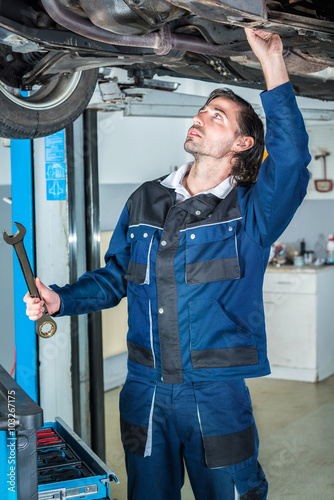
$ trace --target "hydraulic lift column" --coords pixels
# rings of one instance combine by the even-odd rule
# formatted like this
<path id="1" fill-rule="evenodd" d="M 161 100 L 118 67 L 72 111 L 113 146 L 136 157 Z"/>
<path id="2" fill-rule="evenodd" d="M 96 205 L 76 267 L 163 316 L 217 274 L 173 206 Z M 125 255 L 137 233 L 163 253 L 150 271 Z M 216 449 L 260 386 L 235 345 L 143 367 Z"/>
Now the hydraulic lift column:
<path id="1" fill-rule="evenodd" d="M 85 198 L 86 212 L 86 237 L 87 259 L 87 270 L 93 270 L 100 267 L 100 237 L 99 214 L 99 192 L 98 169 L 98 156 L 97 151 L 98 141 L 97 112 L 93 110 L 86 110 L 84 113 L 84 128 L 85 148 L 84 152 L 85 168 L 85 180 L 86 194 Z M 91 446 L 94 452 L 103 460 L 105 460 L 105 429 L 104 406 L 103 357 L 102 332 L 102 319 L 101 312 L 96 312 L 89 315 L 88 324 L 89 352 L 90 378 L 90 403 L 91 425 Z"/>
<path id="2" fill-rule="evenodd" d="M 33 150 L 33 144 L 31 140 L 11 140 L 11 175 L 12 181 L 11 185 L 12 201 L 12 221 L 21 223 L 26 227 L 25 246 L 33 271 L 35 268 L 34 209 Z M 38 393 L 37 339 L 35 331 L 35 326 L 26 316 L 22 299 L 27 291 L 27 287 L 18 261 L 14 254 L 13 258 L 15 322 L 16 368 L 16 381 L 37 404 L 39 398 Z M 13 234 L 18 229 L 13 225 Z"/>

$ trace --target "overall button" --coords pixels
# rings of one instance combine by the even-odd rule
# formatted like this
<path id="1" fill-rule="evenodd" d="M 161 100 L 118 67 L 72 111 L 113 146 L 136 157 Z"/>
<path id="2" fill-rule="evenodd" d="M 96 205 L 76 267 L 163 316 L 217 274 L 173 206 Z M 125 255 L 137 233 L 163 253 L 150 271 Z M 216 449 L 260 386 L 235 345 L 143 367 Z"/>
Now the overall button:
<path id="1" fill-rule="evenodd" d="M 134 233 L 131 233 L 130 237 L 133 238 L 134 238 Z"/>
<path id="2" fill-rule="evenodd" d="M 168 243 L 164 240 L 162 240 L 161 243 L 162 246 L 166 246 L 167 244 Z"/>
<path id="3" fill-rule="evenodd" d="M 201 215 L 202 212 L 200 210 L 196 210 L 195 214 L 198 216 Z"/>
<path id="4" fill-rule="evenodd" d="M 195 234 L 191 234 L 190 237 L 192 240 L 196 238 L 196 235 Z"/>
<path id="5" fill-rule="evenodd" d="M 163 308 L 159 308 L 158 312 L 160 313 L 158 314 L 163 314 L 164 313 L 164 309 Z"/>
<path id="6" fill-rule="evenodd" d="M 227 229 L 229 229 L 229 231 L 233 231 L 233 227 L 231 226 Z"/>
<path id="7" fill-rule="evenodd" d="M 145 239 L 146 238 L 148 237 L 148 233 L 144 233 L 143 235 Z"/>

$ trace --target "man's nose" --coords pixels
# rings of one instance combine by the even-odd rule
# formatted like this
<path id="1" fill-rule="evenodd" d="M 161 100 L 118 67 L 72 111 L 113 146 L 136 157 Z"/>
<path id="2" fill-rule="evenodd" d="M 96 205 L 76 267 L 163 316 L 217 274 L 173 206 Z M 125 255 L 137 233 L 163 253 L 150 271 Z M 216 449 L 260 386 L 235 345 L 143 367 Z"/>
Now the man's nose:
<path id="1" fill-rule="evenodd" d="M 193 119 L 194 125 L 198 125 L 203 126 L 204 124 L 204 113 L 200 113 L 196 115 Z"/>

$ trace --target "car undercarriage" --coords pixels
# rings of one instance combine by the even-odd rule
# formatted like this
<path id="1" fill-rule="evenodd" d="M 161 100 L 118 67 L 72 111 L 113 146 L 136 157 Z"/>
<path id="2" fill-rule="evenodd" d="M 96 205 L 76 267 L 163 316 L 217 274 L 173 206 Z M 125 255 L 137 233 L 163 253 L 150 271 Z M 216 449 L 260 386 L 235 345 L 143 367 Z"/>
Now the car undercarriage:
<path id="1" fill-rule="evenodd" d="M 55 123 L 55 117 L 71 109 L 71 121 L 82 111 L 80 104 L 87 103 L 94 88 L 99 69 L 105 67 L 126 69 L 136 86 L 142 86 L 150 79 L 163 75 L 189 78 L 253 88 L 261 90 L 265 88 L 261 69 L 247 42 L 243 27 L 253 27 L 280 34 L 283 41 L 284 57 L 296 95 L 334 101 L 334 7 L 330 0 L 175 0 L 29 0 L 0 1 L 0 97 L 6 99 L 8 110 L 14 106 L 29 115 L 39 114 L 36 123 L 16 127 L 0 117 L 0 136 L 39 137 L 67 123 L 65 115 Z M 74 97 L 80 87 L 87 89 L 77 103 Z M 46 122 L 51 120 L 54 126 L 48 127 Z"/>

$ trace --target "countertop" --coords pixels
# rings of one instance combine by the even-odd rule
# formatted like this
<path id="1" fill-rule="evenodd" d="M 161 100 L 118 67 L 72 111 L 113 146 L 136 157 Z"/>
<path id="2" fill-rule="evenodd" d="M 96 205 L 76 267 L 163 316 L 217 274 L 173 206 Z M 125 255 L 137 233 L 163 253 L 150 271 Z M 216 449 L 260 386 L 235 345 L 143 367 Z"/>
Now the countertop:
<path id="1" fill-rule="evenodd" d="M 333 271 L 334 269 L 334 265 L 323 265 L 321 266 L 307 265 L 300 267 L 292 265 L 284 265 L 276 266 L 268 264 L 266 271 L 268 272 L 272 272 L 277 273 L 275 272 L 296 273 L 314 273 L 326 271 Z"/>

